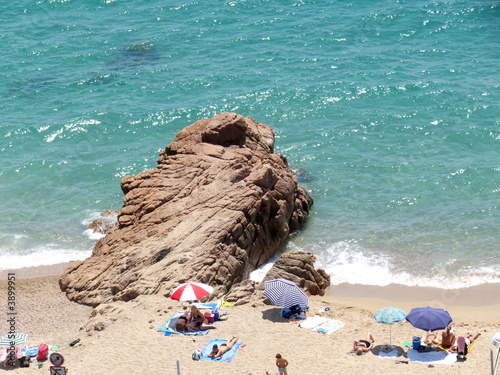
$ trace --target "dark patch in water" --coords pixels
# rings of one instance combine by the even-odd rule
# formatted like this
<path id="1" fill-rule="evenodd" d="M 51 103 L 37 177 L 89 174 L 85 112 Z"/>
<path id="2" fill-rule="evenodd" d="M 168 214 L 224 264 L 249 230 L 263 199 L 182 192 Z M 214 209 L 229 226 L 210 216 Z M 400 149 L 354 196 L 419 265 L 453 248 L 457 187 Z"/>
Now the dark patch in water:
<path id="1" fill-rule="evenodd" d="M 312 182 L 316 180 L 316 176 L 308 172 L 308 171 L 301 167 L 290 167 L 299 184 L 301 183 L 305 183 Z"/>
<path id="2" fill-rule="evenodd" d="M 120 57 L 106 64 L 106 65 L 115 69 L 121 69 L 133 67 L 140 65 L 149 64 L 159 60 L 159 55 L 154 44 L 147 42 L 142 42 L 127 46 L 124 51 Z"/>
<path id="3" fill-rule="evenodd" d="M 57 78 L 54 76 L 42 76 L 28 79 L 21 81 L 13 82 L 9 87 L 8 95 L 11 97 L 20 97 L 40 93 L 49 88 L 51 84 L 57 81 Z"/>

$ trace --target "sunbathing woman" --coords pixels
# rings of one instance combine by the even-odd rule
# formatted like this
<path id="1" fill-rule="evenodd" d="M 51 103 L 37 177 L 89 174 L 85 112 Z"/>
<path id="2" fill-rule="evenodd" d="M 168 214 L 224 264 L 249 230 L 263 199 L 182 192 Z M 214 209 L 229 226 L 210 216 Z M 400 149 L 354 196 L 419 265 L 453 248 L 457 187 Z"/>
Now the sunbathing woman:
<path id="1" fill-rule="evenodd" d="M 208 324 L 208 320 L 205 317 L 196 306 L 192 305 L 191 306 L 190 314 L 193 322 L 195 322 L 195 330 L 200 330 L 215 329 L 218 328 L 214 325 L 212 325 Z"/>
<path id="2" fill-rule="evenodd" d="M 207 328 L 201 328 L 197 325 L 196 321 L 192 321 L 188 322 L 187 318 L 184 316 L 180 316 L 177 320 L 175 324 L 175 330 L 179 332 L 190 332 L 202 330 L 204 330 Z"/>
<path id="3" fill-rule="evenodd" d="M 465 344 L 466 346 L 470 346 L 472 342 L 473 342 L 482 334 L 478 332 L 477 332 L 473 334 L 468 332 L 466 336 L 464 336 L 465 340 Z M 449 352 L 454 353 L 458 353 L 458 342 L 457 344 L 458 339 L 457 337 L 457 339 L 449 351 Z"/>
<path id="4" fill-rule="evenodd" d="M 439 343 L 438 339 L 437 338 L 437 334 L 433 332 L 429 331 L 424 342 L 428 345 L 438 345 Z"/>
<path id="5" fill-rule="evenodd" d="M 223 356 L 223 354 L 230 350 L 233 346 L 238 340 L 238 337 L 233 336 L 229 341 L 218 346 L 214 344 L 212 350 L 208 356 L 212 358 L 219 358 Z"/>
<path id="6" fill-rule="evenodd" d="M 375 341 L 371 333 L 367 331 L 366 338 L 363 340 L 355 340 L 353 345 L 353 349 L 356 354 L 360 355 L 371 350 L 372 346 L 372 345 Z"/>
<path id="7" fill-rule="evenodd" d="M 446 348 L 450 348 L 452 347 L 454 343 L 456 338 L 454 332 L 454 331 L 451 325 L 449 325 L 442 333 L 441 347 Z"/>

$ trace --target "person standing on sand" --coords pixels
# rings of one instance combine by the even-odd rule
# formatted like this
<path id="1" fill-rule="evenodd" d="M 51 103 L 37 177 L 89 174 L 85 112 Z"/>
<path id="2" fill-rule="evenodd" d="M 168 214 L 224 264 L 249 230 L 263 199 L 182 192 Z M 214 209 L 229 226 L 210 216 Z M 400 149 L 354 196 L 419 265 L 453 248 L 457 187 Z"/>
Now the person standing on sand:
<path id="1" fill-rule="evenodd" d="M 280 375 L 287 375 L 287 370 L 288 362 L 286 359 L 282 358 L 281 354 L 277 354 L 276 357 L 276 363 Z"/>

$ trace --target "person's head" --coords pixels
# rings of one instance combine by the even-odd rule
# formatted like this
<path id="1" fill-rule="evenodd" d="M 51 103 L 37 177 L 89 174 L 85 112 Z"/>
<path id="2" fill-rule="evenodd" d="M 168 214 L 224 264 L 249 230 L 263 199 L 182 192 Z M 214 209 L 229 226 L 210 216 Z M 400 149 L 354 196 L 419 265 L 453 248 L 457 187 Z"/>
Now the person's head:
<path id="1" fill-rule="evenodd" d="M 175 325 L 175 329 L 177 332 L 181 332 L 185 331 L 186 325 L 185 327 L 185 323 L 179 322 L 178 321 Z"/>
<path id="2" fill-rule="evenodd" d="M 195 305 L 191 305 L 191 314 L 195 316 L 197 316 L 201 315 L 201 312 L 199 310 Z"/>
<path id="3" fill-rule="evenodd" d="M 359 347 L 358 347 L 355 352 L 358 356 L 363 354 L 363 350 Z"/>
<path id="4" fill-rule="evenodd" d="M 281 354 L 277 354 L 276 357 L 278 359 L 282 358 Z"/>
<path id="5" fill-rule="evenodd" d="M 212 348 L 212 351 L 217 351 L 218 349 L 218 345 L 214 344 Z"/>
<path id="6" fill-rule="evenodd" d="M 452 325 L 451 324 L 447 326 L 446 330 L 447 332 L 451 332 L 453 329 Z"/>

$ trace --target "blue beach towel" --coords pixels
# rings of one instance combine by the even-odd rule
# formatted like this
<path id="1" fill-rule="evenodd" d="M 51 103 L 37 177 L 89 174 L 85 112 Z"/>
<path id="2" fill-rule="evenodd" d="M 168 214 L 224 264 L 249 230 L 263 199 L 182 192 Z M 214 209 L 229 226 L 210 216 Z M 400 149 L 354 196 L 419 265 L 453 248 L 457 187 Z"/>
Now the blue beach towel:
<path id="1" fill-rule="evenodd" d="M 222 358 L 212 358 L 207 356 L 212 350 L 213 345 L 215 344 L 219 346 L 222 344 L 227 342 L 229 340 L 214 338 L 216 339 L 211 339 L 203 349 L 202 354 L 201 360 L 206 360 L 222 362 L 231 362 L 236 354 L 239 348 L 243 342 L 242 340 L 238 340 L 233 346 L 230 350 L 223 354 Z"/>
<path id="2" fill-rule="evenodd" d="M 174 334 L 182 333 L 185 335 L 204 335 L 208 334 L 209 330 L 204 330 L 185 332 L 179 332 L 175 330 L 175 325 L 178 319 L 182 314 L 183 316 L 183 312 L 175 312 L 158 330 L 158 332 L 164 332 L 166 337 L 167 336 L 171 336 L 169 335 Z"/>

